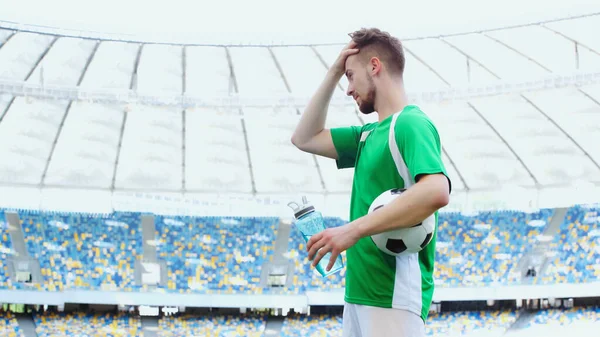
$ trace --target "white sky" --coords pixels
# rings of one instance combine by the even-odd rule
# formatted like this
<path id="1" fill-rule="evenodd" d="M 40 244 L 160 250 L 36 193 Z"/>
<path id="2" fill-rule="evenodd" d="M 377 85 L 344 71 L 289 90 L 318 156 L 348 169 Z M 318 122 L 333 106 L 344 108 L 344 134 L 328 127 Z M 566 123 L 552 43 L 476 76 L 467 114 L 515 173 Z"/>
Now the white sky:
<path id="1" fill-rule="evenodd" d="M 435 0 L 391 1 L 375 0 L 371 2 L 352 0 L 343 1 L 335 0 L 249 0 L 217 0 L 211 1 L 193 0 L 103 0 L 99 1 L 71 0 L 0 0 L 0 20 L 75 29 L 123 33 L 168 40 L 175 38 L 191 39 L 199 43 L 302 43 L 347 42 L 347 33 L 363 26 L 375 26 L 388 31 L 401 38 L 428 35 L 436 35 L 509 25 L 595 12 L 600 12 L 600 0 L 503 0 L 499 1 L 481 0 Z"/>

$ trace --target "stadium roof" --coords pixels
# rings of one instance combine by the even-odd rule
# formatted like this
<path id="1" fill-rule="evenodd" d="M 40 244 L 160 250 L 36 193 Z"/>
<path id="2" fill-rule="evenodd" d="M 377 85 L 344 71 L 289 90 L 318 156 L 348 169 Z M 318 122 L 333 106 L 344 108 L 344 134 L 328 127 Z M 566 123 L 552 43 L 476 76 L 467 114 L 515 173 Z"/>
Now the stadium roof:
<path id="1" fill-rule="evenodd" d="M 334 162 L 303 153 L 292 147 L 289 140 L 304 105 L 319 84 L 342 45 L 284 46 L 209 46 L 110 41 L 85 36 L 69 37 L 42 32 L 20 31 L 5 23 L 0 32 L 0 184 L 5 192 L 0 203 L 13 203 L 16 191 L 94 191 L 98 193 L 132 192 L 204 194 L 273 195 L 305 193 L 319 195 L 347 195 L 351 186 L 352 170 L 337 171 Z M 596 32 L 600 31 L 600 14 L 573 19 L 467 34 L 406 40 L 407 64 L 405 80 L 412 96 L 437 123 L 444 146 L 444 158 L 460 204 L 471 202 L 474 198 L 488 202 L 548 204 L 588 200 L 600 186 L 600 44 Z M 348 82 L 342 79 L 329 114 L 328 127 L 372 122 L 374 117 L 361 115 L 343 94 Z"/>
<path id="2" fill-rule="evenodd" d="M 7 21 L 35 24 L 36 30 L 60 27 L 60 35 L 69 35 L 81 31 L 122 35 L 126 38 L 141 41 L 151 40 L 173 43 L 214 43 L 218 44 L 277 43 L 294 44 L 343 42 L 347 40 L 347 33 L 361 27 L 375 26 L 386 30 L 403 39 L 434 35 L 459 33 L 543 21 L 592 13 L 600 11 L 600 4 L 587 0 L 554 1 L 532 0 L 507 0 L 492 2 L 485 2 L 474 0 L 431 0 L 413 1 L 409 3 L 390 0 L 375 0 L 369 2 L 369 9 L 365 10 L 365 0 L 305 0 L 298 2 L 267 0 L 244 1 L 240 0 L 227 0 L 198 3 L 192 0 L 173 0 L 166 2 L 151 2 L 140 0 L 111 0 L 84 2 L 73 0 L 54 0 L 50 2 L 38 0 L 0 0 L 0 19 Z"/>

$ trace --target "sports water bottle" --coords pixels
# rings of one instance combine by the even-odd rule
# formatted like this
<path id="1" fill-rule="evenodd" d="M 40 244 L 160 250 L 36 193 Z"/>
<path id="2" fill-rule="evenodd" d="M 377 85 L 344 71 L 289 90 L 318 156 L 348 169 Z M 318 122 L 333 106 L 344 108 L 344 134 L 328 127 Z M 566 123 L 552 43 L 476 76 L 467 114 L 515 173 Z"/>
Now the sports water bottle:
<path id="1" fill-rule="evenodd" d="M 307 243 L 311 236 L 317 234 L 326 229 L 323 218 L 321 213 L 315 210 L 314 206 L 313 206 L 307 202 L 307 198 L 303 195 L 302 200 L 302 206 L 295 202 L 288 203 L 288 205 L 294 212 L 295 220 L 295 226 L 301 233 Z M 343 262 L 340 254 L 329 272 L 326 269 L 331 257 L 331 252 L 324 255 L 316 267 L 317 271 L 324 277 L 331 275 L 339 271 L 343 268 Z"/>

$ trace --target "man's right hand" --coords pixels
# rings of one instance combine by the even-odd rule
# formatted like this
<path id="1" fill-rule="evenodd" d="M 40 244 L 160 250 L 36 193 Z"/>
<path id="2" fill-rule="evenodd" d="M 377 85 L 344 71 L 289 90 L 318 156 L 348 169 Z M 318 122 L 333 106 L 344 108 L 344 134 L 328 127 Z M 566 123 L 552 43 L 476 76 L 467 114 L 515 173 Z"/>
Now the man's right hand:
<path id="1" fill-rule="evenodd" d="M 343 48 L 338 57 L 332 66 L 331 65 L 330 71 L 335 75 L 341 77 L 345 72 L 345 64 L 348 57 L 359 52 L 356 42 L 352 41 Z"/>

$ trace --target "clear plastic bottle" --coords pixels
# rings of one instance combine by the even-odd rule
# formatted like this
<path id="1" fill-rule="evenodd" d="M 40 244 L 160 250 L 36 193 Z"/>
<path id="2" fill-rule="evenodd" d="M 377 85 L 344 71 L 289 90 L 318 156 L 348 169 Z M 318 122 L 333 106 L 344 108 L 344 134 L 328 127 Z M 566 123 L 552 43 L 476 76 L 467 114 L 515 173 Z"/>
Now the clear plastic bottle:
<path id="1" fill-rule="evenodd" d="M 307 198 L 303 196 L 301 205 L 295 202 L 288 203 L 288 206 L 294 211 L 294 215 L 296 220 L 294 224 L 301 233 L 306 242 L 314 235 L 317 234 L 326 229 L 326 227 L 321 213 L 315 210 L 314 206 L 308 203 Z M 340 271 L 343 267 L 343 263 L 341 255 L 338 256 L 330 271 L 326 270 L 328 264 L 332 253 L 328 252 L 319 262 L 316 267 L 317 271 L 324 277 L 328 276 Z"/>

